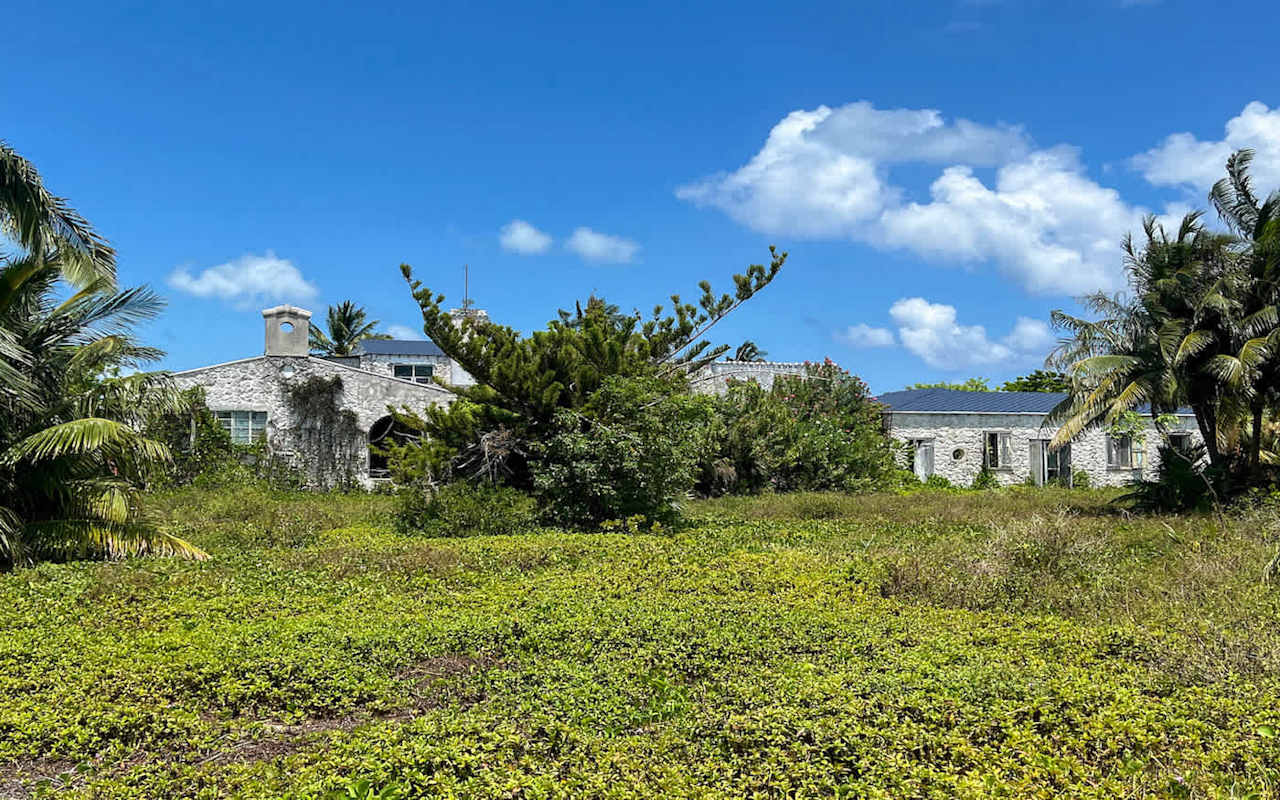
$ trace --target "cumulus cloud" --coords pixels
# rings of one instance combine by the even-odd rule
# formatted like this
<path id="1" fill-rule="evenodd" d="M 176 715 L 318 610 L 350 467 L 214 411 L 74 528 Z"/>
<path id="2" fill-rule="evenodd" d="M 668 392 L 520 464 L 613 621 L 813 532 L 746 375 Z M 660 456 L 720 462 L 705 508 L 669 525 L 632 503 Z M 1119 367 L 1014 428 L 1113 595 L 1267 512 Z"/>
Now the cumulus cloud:
<path id="1" fill-rule="evenodd" d="M 525 255 L 544 253 L 551 247 L 552 237 L 524 220 L 514 219 L 501 228 L 499 236 L 500 245 L 505 250 Z"/>
<path id="2" fill-rule="evenodd" d="M 897 343 L 892 331 L 885 328 L 874 327 L 861 323 L 848 327 L 844 332 L 837 333 L 837 338 L 855 348 L 867 348 L 890 347 Z"/>
<path id="3" fill-rule="evenodd" d="M 421 329 L 399 324 L 394 324 L 387 327 L 386 332 L 393 338 L 399 340 L 425 340 L 425 335 Z"/>
<path id="4" fill-rule="evenodd" d="M 1224 136 L 1221 140 L 1204 141 L 1187 132 L 1172 134 L 1156 147 L 1133 158 L 1132 163 L 1150 183 L 1161 186 L 1183 186 L 1206 192 L 1223 174 L 1227 158 L 1235 151 L 1245 147 L 1255 150 L 1252 172 L 1256 185 L 1267 190 L 1280 185 L 1280 108 L 1271 109 L 1261 102 L 1255 101 L 1246 105 L 1241 113 L 1226 123 Z"/>
<path id="5" fill-rule="evenodd" d="M 600 233 L 586 227 L 580 227 L 575 230 L 566 243 L 566 247 L 586 260 L 601 263 L 627 263 L 632 262 L 640 249 L 640 245 L 634 241 L 621 237 Z"/>
<path id="6" fill-rule="evenodd" d="M 955 306 L 933 303 L 919 297 L 899 299 L 890 309 L 890 315 L 898 327 L 898 337 L 905 348 L 931 366 L 951 370 L 965 369 L 992 364 L 1029 362 L 1043 357 L 1055 341 L 1046 322 L 1018 316 L 1009 334 L 999 339 L 991 339 L 982 325 L 959 325 Z"/>
<path id="7" fill-rule="evenodd" d="M 279 257 L 269 249 L 264 255 L 247 254 L 228 262 L 207 268 L 194 274 L 185 267 L 176 268 L 168 277 L 168 284 L 177 290 L 202 298 L 217 298 L 231 303 L 238 308 L 247 309 L 263 303 L 275 301 L 310 301 L 318 295 L 317 287 L 305 279 L 300 271 L 291 261 Z"/>
<path id="8" fill-rule="evenodd" d="M 718 208 L 743 224 L 766 233 L 821 238 L 846 238 L 880 247 L 907 250 L 926 258 L 959 263 L 992 262 L 1025 288 L 1041 293 L 1077 293 L 1099 289 L 1113 290 L 1123 284 L 1119 245 L 1125 233 L 1138 227 L 1146 210 L 1126 204 L 1116 191 L 1099 185 L 1087 176 L 1073 147 L 1036 149 L 1021 128 L 945 119 L 935 110 L 878 109 L 862 101 L 837 108 L 793 112 L 773 128 L 760 152 L 737 171 L 715 175 L 677 189 L 677 197 L 700 205 Z M 939 166 L 927 203 L 908 202 L 905 189 L 893 182 L 890 169 L 896 165 Z M 994 180 L 987 186 L 976 170 L 995 167 Z"/>

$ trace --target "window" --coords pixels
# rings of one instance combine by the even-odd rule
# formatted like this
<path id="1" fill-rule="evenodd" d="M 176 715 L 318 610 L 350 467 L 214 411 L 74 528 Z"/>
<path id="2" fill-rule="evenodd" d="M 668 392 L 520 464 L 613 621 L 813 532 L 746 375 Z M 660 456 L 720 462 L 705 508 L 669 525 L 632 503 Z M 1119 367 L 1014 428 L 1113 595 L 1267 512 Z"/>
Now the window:
<path id="1" fill-rule="evenodd" d="M 1145 462 L 1145 451 L 1143 443 L 1130 436 L 1107 436 L 1107 462 L 1108 468 L 1119 469 L 1141 469 Z"/>
<path id="2" fill-rule="evenodd" d="M 984 438 L 983 465 L 989 469 L 1012 470 L 1011 439 L 1011 434 L 1004 432 L 986 432 Z"/>
<path id="3" fill-rule="evenodd" d="M 432 377 L 433 373 L 433 365 L 423 364 L 409 364 L 405 365 L 393 365 L 393 377 L 415 381 L 418 383 L 426 384 L 433 383 Z"/>
<path id="4" fill-rule="evenodd" d="M 1171 433 L 1168 437 L 1169 445 L 1174 451 L 1188 457 L 1192 450 L 1192 442 L 1191 435 L 1187 433 Z"/>
<path id="5" fill-rule="evenodd" d="M 239 444 L 249 444 L 254 441 L 264 439 L 266 431 L 267 413 L 262 411 L 236 411 L 214 411 L 215 419 L 229 432 L 233 442 Z"/>
<path id="6" fill-rule="evenodd" d="M 1070 487 L 1072 479 L 1071 456 L 1071 445 L 1067 444 L 1055 449 L 1050 448 L 1051 439 L 1031 439 L 1029 443 L 1031 474 L 1034 483 L 1038 486 L 1055 484 Z"/>
<path id="7" fill-rule="evenodd" d="M 934 473 L 934 444 L 932 439 L 912 439 L 907 441 L 912 453 L 912 470 L 922 482 Z"/>

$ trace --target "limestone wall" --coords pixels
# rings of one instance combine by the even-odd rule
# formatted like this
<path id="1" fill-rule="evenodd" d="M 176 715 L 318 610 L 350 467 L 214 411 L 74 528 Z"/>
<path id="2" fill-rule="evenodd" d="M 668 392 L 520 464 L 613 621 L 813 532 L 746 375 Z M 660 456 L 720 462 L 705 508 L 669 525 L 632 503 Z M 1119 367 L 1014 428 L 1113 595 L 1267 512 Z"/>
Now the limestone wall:
<path id="1" fill-rule="evenodd" d="M 805 366 L 804 362 L 738 362 L 719 361 L 711 363 L 691 376 L 690 383 L 695 392 L 706 394 L 724 394 L 730 380 L 746 381 L 754 380 L 767 390 L 771 388 L 775 377 L 782 375 L 805 375 Z"/>
<path id="2" fill-rule="evenodd" d="M 957 485 L 969 486 L 980 471 L 983 463 L 984 433 L 989 432 L 1006 432 L 1011 434 L 1010 448 L 1011 466 L 994 471 L 1002 486 L 1023 483 L 1031 473 L 1031 439 L 1052 439 L 1057 429 L 1043 426 L 1040 414 L 992 414 L 896 413 L 888 412 L 887 417 L 890 433 L 895 440 L 932 439 L 934 444 L 934 472 Z M 1098 429 L 1087 430 L 1072 442 L 1071 457 L 1072 469 L 1088 471 L 1091 486 L 1119 486 L 1127 484 L 1140 477 L 1153 478 L 1158 461 L 1159 432 L 1149 425 L 1145 442 L 1146 457 L 1144 470 L 1108 468 L 1107 464 L 1105 431 Z M 1202 441 L 1193 418 L 1182 418 L 1182 429 L 1191 435 L 1193 442 Z"/>
<path id="3" fill-rule="evenodd" d="M 437 386 L 414 383 L 312 357 L 275 357 L 264 356 L 176 373 L 175 379 L 182 388 L 203 386 L 209 409 L 263 411 L 267 412 L 267 443 L 272 452 L 297 464 L 315 463 L 317 459 L 332 458 L 331 454 L 300 452 L 308 439 L 301 431 L 303 420 L 294 419 L 288 399 L 289 387 L 315 376 L 341 378 L 343 385 L 340 406 L 354 413 L 361 441 L 353 442 L 351 472 L 367 486 L 367 434 L 373 423 L 388 414 L 388 407 L 406 406 L 415 410 L 451 402 L 453 395 Z"/>

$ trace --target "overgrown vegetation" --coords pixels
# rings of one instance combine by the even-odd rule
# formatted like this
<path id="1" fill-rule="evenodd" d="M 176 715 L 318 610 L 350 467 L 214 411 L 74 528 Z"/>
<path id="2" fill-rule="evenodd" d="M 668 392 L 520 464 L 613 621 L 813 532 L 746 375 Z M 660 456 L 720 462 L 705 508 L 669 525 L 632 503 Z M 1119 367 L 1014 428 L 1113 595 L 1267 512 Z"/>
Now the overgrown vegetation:
<path id="1" fill-rule="evenodd" d="M 1168 231 L 1151 216 L 1144 225 L 1145 240 L 1125 242 L 1128 296 L 1089 295 L 1084 302 L 1097 320 L 1054 311 L 1054 322 L 1071 336 L 1050 359 L 1071 376 L 1070 395 L 1050 418 L 1061 423 L 1053 445 L 1065 443 L 1086 427 L 1109 424 L 1146 403 L 1153 417 L 1171 414 L 1184 405 L 1193 411 L 1205 444 L 1204 495 L 1231 496 L 1275 481 L 1276 454 L 1268 424 L 1280 407 L 1276 389 L 1280 368 L 1280 191 L 1264 198 L 1256 193 L 1249 174 L 1252 151 L 1236 152 L 1227 162 L 1227 176 L 1216 184 L 1208 197 L 1230 233 L 1210 231 L 1201 221 L 1202 211 L 1186 215 L 1176 231 Z"/>
<path id="2" fill-rule="evenodd" d="M 252 487 L 232 492 L 189 489 L 155 498 L 166 528 L 211 552 L 212 560 L 50 564 L 1 576 L 0 791 L 20 796 L 43 780 L 49 796 L 111 798 L 396 796 L 497 797 L 985 797 L 1001 796 L 1275 798 L 1280 784 L 1280 630 L 1280 595 L 1259 581 L 1259 566 L 1275 551 L 1276 511 L 1265 506 L 1233 517 L 1226 532 L 1205 514 L 1130 519 L 1109 510 L 1112 493 L 1016 488 L 983 493 L 770 494 L 693 503 L 689 528 L 661 535 L 558 532 L 426 539 L 391 532 L 387 496 L 278 493 Z"/>

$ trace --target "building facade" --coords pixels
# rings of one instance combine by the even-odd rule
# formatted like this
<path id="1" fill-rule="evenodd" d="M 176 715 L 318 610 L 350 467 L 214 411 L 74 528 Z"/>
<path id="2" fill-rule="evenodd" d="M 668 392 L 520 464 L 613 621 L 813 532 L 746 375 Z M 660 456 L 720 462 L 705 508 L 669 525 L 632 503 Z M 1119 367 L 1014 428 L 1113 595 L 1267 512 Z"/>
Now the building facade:
<path id="1" fill-rule="evenodd" d="M 287 305 L 264 310 L 265 350 L 263 355 L 179 372 L 173 377 L 182 388 L 203 387 L 208 407 L 237 443 L 264 442 L 269 452 L 303 472 L 311 484 L 320 486 L 349 481 L 368 487 L 385 475 L 385 463 L 368 447 L 394 431 L 390 409 L 405 407 L 415 411 L 450 403 L 454 396 L 435 382 L 437 375 L 447 383 L 460 371 L 433 343 L 420 341 L 369 340 L 355 356 L 329 358 L 310 355 L 309 349 L 310 312 Z"/>
<path id="2" fill-rule="evenodd" d="M 1146 413 L 1147 429 L 1138 436 L 1115 436 L 1100 428 L 1086 430 L 1064 447 L 1049 448 L 1058 427 L 1045 425 L 1045 417 L 1066 395 L 1058 393 L 1006 392 L 969 392 L 941 389 L 924 389 L 886 393 L 877 398 L 885 407 L 885 423 L 891 437 L 908 445 L 909 467 L 923 480 L 936 474 L 957 485 L 969 486 L 986 465 L 1001 485 L 1015 485 L 1031 480 L 1037 484 L 1078 482 L 1081 473 L 1086 474 L 1090 486 L 1119 486 L 1154 477 L 1165 434 L 1158 431 Z M 1168 431 L 1170 444 L 1187 451 L 1203 441 L 1192 414 L 1186 409 L 1174 416 L 1177 421 Z"/>

